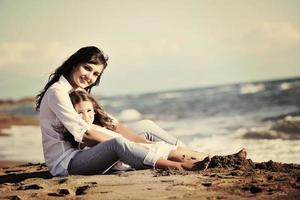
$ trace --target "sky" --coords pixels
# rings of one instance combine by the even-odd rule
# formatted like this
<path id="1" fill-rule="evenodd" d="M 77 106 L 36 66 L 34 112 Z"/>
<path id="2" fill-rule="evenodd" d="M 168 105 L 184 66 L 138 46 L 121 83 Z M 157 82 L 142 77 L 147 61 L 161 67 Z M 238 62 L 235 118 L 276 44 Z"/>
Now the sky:
<path id="1" fill-rule="evenodd" d="M 99 87 L 92 90 L 94 94 L 109 96 L 123 94 L 133 94 L 178 89 L 201 87 L 231 83 L 279 79 L 300 76 L 300 0 L 253 0 L 249 1 L 235 0 L 131 0 L 50 0 L 0 0 L 0 91 L 0 99 L 15 99 L 35 96 L 46 84 L 49 74 L 55 70 L 61 63 L 80 48 L 86 46 L 96 46 L 103 50 L 109 57 L 109 64 L 103 76 Z"/>

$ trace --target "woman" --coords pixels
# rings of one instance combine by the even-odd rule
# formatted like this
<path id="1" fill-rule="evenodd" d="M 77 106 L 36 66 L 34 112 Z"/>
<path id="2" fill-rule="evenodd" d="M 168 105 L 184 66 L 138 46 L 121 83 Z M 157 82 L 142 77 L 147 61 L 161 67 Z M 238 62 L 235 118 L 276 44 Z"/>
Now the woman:
<path id="1" fill-rule="evenodd" d="M 146 168 L 143 161 L 147 154 L 147 150 L 130 142 L 116 138 L 110 140 L 110 137 L 105 134 L 100 132 L 80 118 L 73 107 L 68 94 L 73 90 L 80 88 L 84 89 L 89 93 L 94 86 L 99 84 L 101 76 L 104 70 L 107 66 L 107 58 L 102 51 L 95 47 L 85 47 L 80 49 L 70 57 L 50 75 L 49 80 L 41 93 L 37 95 L 36 108 L 40 113 L 40 125 L 42 133 L 43 147 L 44 155 L 46 163 L 52 175 L 69 175 L 70 161 L 80 166 L 87 166 L 84 170 L 92 173 L 98 173 L 111 165 L 116 159 L 120 158 L 125 162 L 138 169 Z M 96 145 L 88 151 L 87 155 L 83 155 L 84 159 L 77 155 L 80 151 L 71 147 L 68 143 L 64 142 L 62 135 L 52 127 L 63 125 L 74 137 L 77 142 L 81 142 L 94 143 L 101 142 L 101 144 Z M 116 123 L 116 132 L 133 142 L 148 143 L 152 143 L 143 137 L 136 134 L 122 125 L 121 123 Z M 171 144 L 176 144 L 178 141 L 165 133 L 156 127 L 147 129 L 144 131 L 139 127 L 139 132 L 144 132 L 155 138 L 160 138 Z M 100 161 L 104 165 L 96 166 Z M 110 157 L 104 161 L 100 159 Z M 158 131 L 154 133 L 153 130 L 160 130 L 161 132 Z M 146 121 L 150 125 L 154 125 Z"/>

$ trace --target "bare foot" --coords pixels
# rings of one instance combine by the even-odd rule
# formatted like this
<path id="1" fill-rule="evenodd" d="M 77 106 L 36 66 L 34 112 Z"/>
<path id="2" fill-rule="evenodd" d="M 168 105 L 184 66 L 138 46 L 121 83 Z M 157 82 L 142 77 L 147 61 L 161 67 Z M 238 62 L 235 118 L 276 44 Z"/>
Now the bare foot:
<path id="1" fill-rule="evenodd" d="M 195 171 L 206 170 L 210 162 L 211 158 L 208 156 L 201 161 L 196 161 L 196 162 L 192 160 L 187 160 L 181 163 L 182 168 L 184 168 L 186 170 Z"/>
<path id="2" fill-rule="evenodd" d="M 183 158 L 182 162 L 189 160 L 197 161 L 201 161 L 209 155 L 207 154 L 195 151 L 192 151 L 190 150 L 185 153 L 187 154 L 182 157 Z"/>
<path id="3" fill-rule="evenodd" d="M 237 153 L 236 154 L 237 156 L 242 159 L 246 159 L 247 155 L 247 152 L 245 148 L 243 148 Z"/>
<path id="4" fill-rule="evenodd" d="M 194 165 L 192 169 L 194 171 L 203 171 L 207 169 L 211 160 L 210 156 L 205 157 L 202 161 L 197 161 L 199 162 L 194 163 Z"/>
<path id="5" fill-rule="evenodd" d="M 194 157 L 197 161 L 202 161 L 204 159 L 208 156 L 210 156 L 206 153 L 197 151 L 191 151 L 194 153 L 190 156 Z"/>

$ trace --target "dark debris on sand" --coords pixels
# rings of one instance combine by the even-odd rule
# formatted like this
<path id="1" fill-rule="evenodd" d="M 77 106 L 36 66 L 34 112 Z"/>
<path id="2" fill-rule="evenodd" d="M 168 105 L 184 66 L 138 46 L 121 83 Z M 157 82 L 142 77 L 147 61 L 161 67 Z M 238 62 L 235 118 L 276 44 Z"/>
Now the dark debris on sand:
<path id="1" fill-rule="evenodd" d="M 288 173 L 294 170 L 300 170 L 300 165 L 298 164 L 290 164 L 274 162 L 271 160 L 267 162 L 255 163 L 255 169 L 261 169 L 269 171 L 278 172 L 284 172 Z"/>
<path id="2" fill-rule="evenodd" d="M 216 156 L 212 157 L 211 161 L 208 167 L 209 168 L 231 168 L 241 170 L 253 170 L 257 169 L 275 172 L 283 172 L 288 173 L 295 170 L 300 170 L 300 165 L 298 164 L 289 164 L 277 162 L 274 162 L 271 160 L 267 162 L 256 163 L 254 162 L 250 159 L 246 159 L 240 158 L 236 156 L 228 155 L 230 156 Z"/>
<path id="3" fill-rule="evenodd" d="M 250 170 L 255 168 L 255 164 L 253 163 L 251 159 L 242 159 L 236 156 L 230 155 L 228 156 L 215 156 L 211 158 L 211 161 L 208 167 L 209 168 L 231 168 L 243 170 Z"/>
<path id="4" fill-rule="evenodd" d="M 187 175 L 193 172 L 189 171 L 182 170 L 170 169 L 154 169 L 152 172 L 153 176 L 155 177 L 164 176 L 179 175 Z"/>
<path id="5" fill-rule="evenodd" d="M 300 164 L 289 164 L 277 162 L 273 162 L 272 160 L 265 162 L 258 163 L 254 162 L 250 159 L 241 158 L 233 155 L 226 156 L 213 156 L 207 170 L 210 171 L 216 169 L 232 169 L 235 171 L 231 171 L 229 175 L 234 176 L 248 176 L 253 173 L 255 173 L 255 170 L 263 170 L 273 172 L 281 172 L 286 173 L 297 172 L 296 174 L 300 183 L 300 174 L 297 174 L 300 170 Z M 177 170 L 173 169 L 156 169 L 152 172 L 155 177 L 163 176 L 180 175 L 185 175 L 202 172 L 200 171 L 197 172 L 193 171 Z M 272 176 L 267 178 L 272 179 Z"/>

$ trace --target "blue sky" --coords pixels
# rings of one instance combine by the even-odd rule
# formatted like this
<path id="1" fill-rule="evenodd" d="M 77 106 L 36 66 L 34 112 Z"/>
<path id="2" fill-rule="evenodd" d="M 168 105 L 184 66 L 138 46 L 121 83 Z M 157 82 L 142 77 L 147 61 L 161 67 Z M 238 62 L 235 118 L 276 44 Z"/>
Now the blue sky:
<path id="1" fill-rule="evenodd" d="M 300 77 L 300 1 L 260 0 L 245 1 L 235 0 L 193 0 L 137 1 L 130 0 L 124 1 L 112 0 L 108 1 L 94 0 L 81 1 L 71 0 L 58 1 L 34 0 L 23 1 L 19 0 L 0 0 L 0 86 L 1 92 L 0 99 L 19 98 L 33 96 L 45 85 L 48 75 L 69 56 L 81 47 L 91 45 L 98 46 L 110 57 L 109 65 L 102 80 L 101 86 L 92 91 L 96 94 L 108 95 L 125 94 L 131 94 L 173 89 L 207 86 L 227 83 L 295 77 Z"/>

